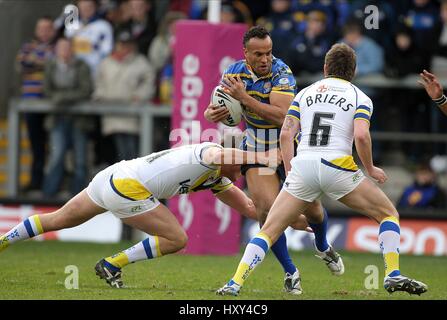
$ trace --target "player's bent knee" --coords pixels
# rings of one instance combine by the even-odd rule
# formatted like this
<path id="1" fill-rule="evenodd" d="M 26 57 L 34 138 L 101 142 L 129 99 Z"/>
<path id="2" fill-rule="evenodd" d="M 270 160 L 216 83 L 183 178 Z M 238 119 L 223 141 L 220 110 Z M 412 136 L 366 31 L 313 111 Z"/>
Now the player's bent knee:
<path id="1" fill-rule="evenodd" d="M 173 242 L 175 247 L 177 251 L 182 249 L 186 247 L 188 241 L 188 237 L 186 233 L 185 232 L 180 232 Z"/>

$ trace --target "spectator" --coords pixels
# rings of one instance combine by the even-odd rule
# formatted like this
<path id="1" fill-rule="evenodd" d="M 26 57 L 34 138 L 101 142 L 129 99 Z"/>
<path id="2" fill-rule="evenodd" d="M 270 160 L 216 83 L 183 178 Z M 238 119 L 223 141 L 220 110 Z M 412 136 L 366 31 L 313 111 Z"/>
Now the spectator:
<path id="1" fill-rule="evenodd" d="M 289 61 L 287 61 L 286 54 L 288 52 L 290 45 L 297 34 L 295 27 L 296 23 L 291 7 L 291 0 L 273 0 L 271 3 L 271 11 L 270 15 L 264 18 L 262 16 L 256 23 L 265 27 L 270 32 L 272 40 L 274 44 L 273 49 L 273 54 L 282 58 L 286 63 L 290 65 Z"/>
<path id="2" fill-rule="evenodd" d="M 270 7 L 270 1 L 263 1 L 255 0 L 257 1 L 249 0 L 228 0 L 238 11 L 242 13 L 245 22 L 249 27 L 253 26 L 253 22 L 260 18 L 261 16 L 265 16 L 269 13 Z"/>
<path id="3" fill-rule="evenodd" d="M 249 7 L 243 1 L 239 0 L 223 0 L 221 6 L 220 23 L 246 23 L 249 27 L 253 25 L 253 18 Z M 192 11 L 201 10 L 200 19 L 208 19 L 208 6 L 203 7 L 194 5 L 191 9 Z M 198 13 L 191 12 L 191 16 L 196 16 Z"/>
<path id="4" fill-rule="evenodd" d="M 384 53 L 382 48 L 375 42 L 362 34 L 362 27 L 357 21 L 351 20 L 343 27 L 343 37 L 342 41 L 350 46 L 355 50 L 357 58 L 357 68 L 356 75 L 361 76 L 374 73 L 379 73 L 383 71 L 384 63 Z"/>
<path id="5" fill-rule="evenodd" d="M 362 34 L 362 25 L 356 19 L 350 19 L 343 28 L 343 37 L 342 41 L 353 48 L 356 54 L 357 65 L 356 72 L 357 77 L 365 76 L 382 72 L 385 62 L 383 49 L 375 42 Z M 383 97 L 381 96 L 379 91 L 369 87 L 360 87 L 360 89 L 374 101 L 376 110 L 380 110 Z M 388 123 L 383 111 L 381 112 L 375 112 L 376 119 L 371 123 L 371 131 L 382 130 Z M 383 146 L 379 140 L 373 146 L 374 162 L 380 163 L 380 159 L 382 156 Z"/>
<path id="6" fill-rule="evenodd" d="M 158 95 L 159 101 L 163 104 L 170 104 L 172 99 L 173 74 L 172 55 L 172 49 L 175 39 L 174 30 L 175 22 L 186 17 L 182 12 L 168 12 L 160 25 L 157 35 L 152 43 L 148 53 L 150 63 L 155 69 L 158 75 L 159 83 L 158 87 L 159 89 Z"/>
<path id="7" fill-rule="evenodd" d="M 418 53 L 418 49 L 414 43 L 411 33 L 411 29 L 404 27 L 398 29 L 394 37 L 394 42 L 391 50 L 386 53 L 387 66 L 385 69 L 385 75 L 393 77 L 403 77 L 412 74 L 417 74 L 426 67 L 424 64 L 424 59 Z"/>
<path id="8" fill-rule="evenodd" d="M 87 177 L 86 168 L 86 152 L 88 119 L 81 117 L 73 117 L 61 114 L 53 117 L 50 133 L 50 158 L 48 167 L 48 171 L 45 177 L 43 185 L 43 192 L 46 197 L 52 197 L 60 190 L 60 186 L 64 176 L 64 163 L 66 151 L 73 145 L 75 162 L 73 182 L 71 192 L 74 195 L 81 191 L 85 186 L 85 182 Z M 89 98 L 93 88 L 89 67 L 86 63 L 79 59 L 73 57 L 72 45 L 70 40 L 61 37 L 56 44 L 56 57 L 47 63 L 45 71 L 45 94 L 53 103 L 58 108 L 67 108 L 73 104 Z"/>
<path id="9" fill-rule="evenodd" d="M 430 116 L 426 104 L 426 99 L 423 93 L 419 90 L 410 90 L 403 88 L 388 89 L 385 103 L 388 107 L 382 111 L 381 117 L 384 123 L 383 129 L 387 131 L 423 132 L 429 130 Z M 391 51 L 387 52 L 387 66 L 385 69 L 385 76 L 399 78 L 418 73 L 424 69 L 424 58 L 420 55 L 411 35 L 412 30 L 404 26 L 400 26 L 394 38 L 394 44 Z M 392 146 L 395 153 L 397 149 L 405 152 L 408 158 L 412 158 L 414 154 L 423 153 L 421 144 L 407 143 Z M 408 116 L 402 117 L 404 112 L 409 112 Z"/>
<path id="10" fill-rule="evenodd" d="M 80 19 L 79 28 L 75 29 L 65 29 L 65 36 L 68 38 L 73 39 L 73 48 L 75 55 L 89 65 L 93 78 L 94 76 L 98 65 L 105 57 L 109 55 L 113 48 L 113 32 L 111 24 L 105 20 L 101 19 L 97 11 L 97 0 L 78 0 L 77 5 L 79 9 L 79 17 Z"/>
<path id="11" fill-rule="evenodd" d="M 118 28 L 128 22 L 131 18 L 131 12 L 130 5 L 128 1 L 115 0 L 115 1 L 110 0 L 104 4 L 104 2 L 101 9 L 102 13 L 101 15 L 109 22 L 110 22 L 113 28 L 114 29 Z"/>
<path id="12" fill-rule="evenodd" d="M 445 208 L 446 204 L 446 196 L 443 190 L 438 185 L 436 181 L 436 174 L 429 165 L 423 164 L 418 166 L 415 173 L 415 180 L 413 184 L 405 189 L 398 203 L 398 208 L 429 208 L 434 209 Z"/>
<path id="13" fill-rule="evenodd" d="M 232 5 L 228 3 L 223 3 L 221 7 L 220 22 L 223 23 L 245 23 L 244 18 L 242 14 L 237 8 Z"/>
<path id="14" fill-rule="evenodd" d="M 98 0 L 77 0 L 77 4 L 79 11 L 79 17 L 80 19 L 79 28 L 75 29 L 65 29 L 65 36 L 73 40 L 73 48 L 75 56 L 88 64 L 91 72 L 92 79 L 95 80 L 97 69 L 102 60 L 112 52 L 113 48 L 113 30 L 111 24 L 100 17 L 98 10 Z M 94 142 L 95 158 L 94 163 L 100 165 L 103 161 L 103 155 L 107 153 L 102 150 L 104 143 L 108 141 L 101 136 L 100 119 L 98 116 L 92 117 L 96 123 L 94 132 L 92 134 Z"/>
<path id="15" fill-rule="evenodd" d="M 42 17 L 36 22 L 34 39 L 24 44 L 21 48 L 16 58 L 18 71 L 21 77 L 21 97 L 26 99 L 29 98 L 43 98 L 43 93 L 44 70 L 46 61 L 52 57 L 53 53 L 53 47 L 51 43 L 55 34 L 52 19 L 48 17 Z M 44 126 L 44 115 L 36 113 L 26 113 L 25 118 L 26 124 L 31 147 L 32 158 L 31 171 L 31 182 L 25 187 L 24 191 L 40 190 L 43 182 L 45 158 L 45 146 L 46 140 Z"/>
<path id="16" fill-rule="evenodd" d="M 412 29 L 414 42 L 417 47 L 420 48 L 419 55 L 423 56 L 425 60 L 424 64 L 429 68 L 431 59 L 435 51 L 439 34 L 436 31 L 439 20 L 439 9 L 435 1 L 429 0 L 413 0 L 411 5 L 407 12 L 403 14 L 400 18 L 405 25 Z"/>
<path id="17" fill-rule="evenodd" d="M 441 19 L 439 37 L 437 53 L 442 56 L 447 58 L 447 0 L 443 0 L 441 3 L 440 14 Z"/>
<path id="18" fill-rule="evenodd" d="M 136 41 L 132 37 L 130 31 L 124 30 L 117 33 L 117 42 L 114 52 L 100 64 L 96 81 L 95 98 L 102 101 L 119 101 L 127 105 L 134 103 L 142 103 L 146 102 L 154 96 L 155 90 L 155 71 L 144 56 L 138 53 Z M 104 135 L 111 135 L 117 151 L 118 158 L 128 160 L 138 156 L 138 143 L 139 123 L 137 117 L 107 116 L 102 117 L 102 131 Z"/>
<path id="19" fill-rule="evenodd" d="M 439 35 L 439 38 L 437 43 L 437 47 L 432 62 L 432 69 L 436 71 L 439 76 L 447 77 L 447 0 L 443 0 L 441 3 L 440 14 L 441 19 L 437 31 Z"/>
<path id="20" fill-rule="evenodd" d="M 295 7 L 295 15 L 298 17 L 305 17 L 309 12 L 314 11 L 319 11 L 324 12 L 327 18 L 327 29 L 332 32 L 336 32 L 339 27 L 343 25 L 349 13 L 350 7 L 349 3 L 345 0 L 318 0 L 314 1 L 304 0 L 297 0 Z M 305 29 L 305 23 L 301 26 L 303 33 Z M 301 21 L 305 22 L 305 18 Z"/>
<path id="21" fill-rule="evenodd" d="M 126 23 L 119 29 L 125 28 L 130 30 L 134 39 L 137 43 L 138 50 L 140 54 L 146 55 L 148 51 L 150 45 L 156 33 L 156 28 L 155 19 L 152 8 L 152 1 L 146 0 L 129 0 L 128 2 L 130 13 L 130 20 Z"/>
<path id="22" fill-rule="evenodd" d="M 392 48 L 393 42 L 391 35 L 395 33 L 395 25 L 396 15 L 397 15 L 392 3 L 385 0 L 361 0 L 352 2 L 351 7 L 350 18 L 354 18 L 360 21 L 366 21 L 367 18 L 372 12 L 365 12 L 365 8 L 372 5 L 378 9 L 378 28 L 364 28 L 364 35 L 372 39 L 381 46 L 386 52 Z"/>
<path id="23" fill-rule="evenodd" d="M 188 16 L 191 12 L 193 10 L 193 6 L 195 5 L 199 6 L 204 5 L 204 1 L 198 0 L 171 0 L 169 4 L 168 11 L 182 12 L 185 16 Z M 201 4 L 197 3 L 198 4 L 194 4 L 194 2 L 201 2 Z"/>
<path id="24" fill-rule="evenodd" d="M 289 57 L 287 60 L 294 74 L 299 74 L 300 72 L 319 73 L 323 68 L 325 55 L 333 43 L 332 37 L 326 32 L 326 16 L 324 12 L 318 11 L 310 11 L 307 16 L 307 25 L 305 33 L 296 37 L 288 51 Z"/>

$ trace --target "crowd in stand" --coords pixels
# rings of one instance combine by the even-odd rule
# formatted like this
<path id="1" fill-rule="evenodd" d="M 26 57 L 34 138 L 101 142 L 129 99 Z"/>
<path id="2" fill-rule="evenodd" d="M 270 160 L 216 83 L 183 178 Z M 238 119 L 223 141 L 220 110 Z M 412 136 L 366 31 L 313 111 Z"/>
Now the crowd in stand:
<path id="1" fill-rule="evenodd" d="M 163 105 L 172 104 L 173 84 L 172 47 L 175 40 L 173 24 L 180 19 L 206 19 L 208 0 L 76 0 L 80 21 L 79 28 L 67 28 L 66 15 L 38 18 L 33 40 L 24 44 L 17 56 L 17 66 L 22 78 L 22 98 L 48 98 L 58 107 L 63 108 L 83 100 L 91 99 L 99 101 L 119 100 L 128 104 L 151 101 Z M 425 0 L 361 0 L 357 1 L 335 0 L 222 0 L 221 21 L 225 23 L 244 23 L 250 26 L 257 24 L 264 25 L 271 33 L 275 56 L 285 61 L 296 75 L 321 73 L 325 53 L 334 43 L 342 41 L 355 48 L 358 64 L 357 77 L 380 73 L 393 79 L 419 73 L 422 69 L 433 70 L 442 76 L 442 70 L 447 70 L 447 1 Z M 65 115 L 47 117 L 37 114 L 26 114 L 26 120 L 33 157 L 31 182 L 26 190 L 43 190 L 46 197 L 52 197 L 60 191 L 64 177 L 65 153 L 73 148 L 74 164 L 71 192 L 75 193 L 85 187 L 88 176 L 86 151 L 88 139 L 96 141 L 96 163 L 113 162 L 138 156 L 138 119 L 107 116 L 101 118 L 69 117 Z M 437 118 L 433 117 L 432 106 L 422 90 L 376 90 L 365 88 L 375 101 L 376 129 L 395 131 L 443 132 L 447 126 L 439 126 Z M 418 162 L 428 154 L 439 153 L 439 150 L 427 150 L 417 146 L 403 146 L 406 156 Z M 168 147 L 167 134 L 169 130 L 169 122 L 159 121 L 157 149 Z M 373 4 L 378 11 L 376 25 L 370 21 L 372 11 L 364 9 Z"/>

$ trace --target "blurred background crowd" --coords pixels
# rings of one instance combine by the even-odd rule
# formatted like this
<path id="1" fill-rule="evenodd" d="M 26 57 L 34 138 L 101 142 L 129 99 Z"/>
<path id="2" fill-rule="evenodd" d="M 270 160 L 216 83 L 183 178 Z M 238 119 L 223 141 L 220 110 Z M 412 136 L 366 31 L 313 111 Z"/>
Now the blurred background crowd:
<path id="1" fill-rule="evenodd" d="M 45 98 L 61 109 L 85 100 L 104 101 L 120 101 L 126 103 L 152 103 L 162 107 L 173 103 L 173 45 L 175 41 L 174 23 L 181 19 L 206 19 L 208 0 L 78 0 L 73 3 L 78 7 L 80 22 L 79 29 L 66 28 L 66 16 L 62 9 L 70 1 L 58 1 L 58 14 L 54 14 L 55 8 L 32 19 L 35 26 L 33 39 L 24 39 L 19 48 L 15 48 L 16 95 L 25 98 Z M 298 80 L 298 90 L 307 85 L 305 78 L 321 73 L 325 54 L 332 44 L 342 41 L 355 48 L 358 60 L 357 79 L 378 74 L 394 80 L 417 74 L 424 69 L 430 70 L 442 78 L 447 80 L 447 1 L 425 0 L 355 0 L 223 0 L 221 11 L 221 23 L 244 23 L 249 26 L 264 25 L 271 33 L 273 44 L 273 54 L 287 63 Z M 91 176 L 104 166 L 123 159 L 138 157 L 138 119 L 112 116 L 88 116 L 46 115 L 30 113 L 24 116 L 32 158 L 29 178 L 22 186 L 23 196 L 35 191 L 48 198 L 73 194 L 83 189 Z M 396 201 L 400 207 L 430 208 L 446 208 L 445 186 L 447 142 L 441 143 L 379 140 L 374 143 L 376 163 L 394 168 L 399 189 L 394 191 Z M 415 133 L 447 133 L 447 122 L 416 82 L 414 87 L 375 88 L 366 86 L 361 88 L 372 97 L 375 107 L 371 130 L 378 132 Z M 169 147 L 169 118 L 159 118 L 154 135 L 156 151 Z M 365 24 L 370 13 L 364 10 L 369 5 L 374 5 L 379 9 L 378 28 L 369 28 Z M 4 115 L 7 108 L 0 103 Z M 67 164 L 67 151 L 71 155 Z"/>

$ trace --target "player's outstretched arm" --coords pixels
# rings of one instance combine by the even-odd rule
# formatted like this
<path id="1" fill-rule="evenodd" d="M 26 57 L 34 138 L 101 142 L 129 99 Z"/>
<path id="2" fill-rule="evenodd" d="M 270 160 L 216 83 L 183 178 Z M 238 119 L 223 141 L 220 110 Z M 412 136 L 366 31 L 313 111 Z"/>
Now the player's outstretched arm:
<path id="1" fill-rule="evenodd" d="M 427 93 L 430 97 L 439 107 L 443 113 L 447 115 L 447 98 L 443 92 L 443 88 L 436 76 L 425 70 L 420 74 L 421 80 L 418 81 L 425 89 Z"/>
<path id="2" fill-rule="evenodd" d="M 253 220 L 257 220 L 256 208 L 252 200 L 241 190 L 236 186 L 233 185 L 232 187 L 224 191 L 217 194 L 216 195 L 217 198 L 224 203 L 237 211 L 242 215 Z"/>
<path id="3" fill-rule="evenodd" d="M 286 116 L 285 120 L 282 127 L 280 135 L 280 145 L 282 156 L 283 161 L 286 174 L 291 170 L 291 166 L 290 162 L 294 155 L 294 140 L 296 135 L 300 129 L 299 121 L 297 118 L 290 116 Z"/>
<path id="4" fill-rule="evenodd" d="M 385 172 L 381 169 L 373 165 L 372 154 L 372 143 L 370 134 L 369 129 L 369 122 L 361 120 L 354 120 L 354 136 L 356 149 L 360 159 L 363 165 L 367 171 L 368 175 L 375 180 L 380 183 L 384 183 L 387 179 Z"/>
<path id="5" fill-rule="evenodd" d="M 203 159 L 206 163 L 216 165 L 221 165 L 225 164 L 232 165 L 255 164 L 262 164 L 268 166 L 275 167 L 280 164 L 282 160 L 281 155 L 279 149 L 273 149 L 267 152 L 249 152 L 238 149 L 232 148 L 225 148 L 213 147 L 207 149 L 203 155 Z"/>

